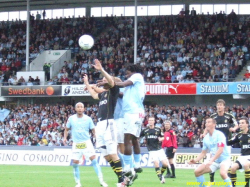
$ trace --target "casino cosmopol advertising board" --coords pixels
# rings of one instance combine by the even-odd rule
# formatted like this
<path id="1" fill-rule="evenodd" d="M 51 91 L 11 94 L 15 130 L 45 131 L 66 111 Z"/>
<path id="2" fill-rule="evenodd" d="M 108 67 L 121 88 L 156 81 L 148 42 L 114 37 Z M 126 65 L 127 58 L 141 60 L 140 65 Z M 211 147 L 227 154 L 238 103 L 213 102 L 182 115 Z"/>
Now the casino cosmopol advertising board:
<path id="1" fill-rule="evenodd" d="M 10 97 L 17 97 L 15 96 L 22 97 L 33 97 L 56 96 L 61 96 L 61 86 L 47 85 L 49 86 L 5 86 L 1 87 L 1 96 Z"/>

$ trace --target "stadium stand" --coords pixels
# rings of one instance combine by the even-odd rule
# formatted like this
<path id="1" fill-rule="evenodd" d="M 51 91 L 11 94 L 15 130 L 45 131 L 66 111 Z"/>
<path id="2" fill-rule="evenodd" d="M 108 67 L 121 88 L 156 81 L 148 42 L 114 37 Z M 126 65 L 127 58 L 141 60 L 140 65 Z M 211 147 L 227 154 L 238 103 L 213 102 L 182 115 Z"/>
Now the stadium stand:
<path id="1" fill-rule="evenodd" d="M 144 77 L 146 82 L 151 83 L 161 83 L 170 82 L 174 83 L 197 82 L 229 82 L 234 81 L 249 59 L 249 16 L 232 14 L 227 15 L 220 13 L 211 15 L 198 15 L 194 16 L 186 14 L 182 14 L 174 16 L 156 16 L 138 17 L 138 54 L 136 63 L 141 65 L 144 69 Z M 111 74 L 119 77 L 124 81 L 125 75 L 124 67 L 129 63 L 133 63 L 134 59 L 133 54 L 133 17 L 108 17 L 100 18 L 88 17 L 69 18 L 63 18 L 47 20 L 35 19 L 31 21 L 30 52 L 31 50 L 30 58 L 31 60 L 45 50 L 54 49 L 70 49 L 73 57 L 73 62 L 66 62 L 65 66 L 60 70 L 57 77 L 53 77 L 47 84 L 77 84 L 82 83 L 82 74 L 87 72 L 94 82 L 100 78 L 100 73 L 95 71 L 92 66 L 93 61 L 96 57 L 102 61 L 106 70 Z M 16 71 L 20 70 L 25 63 L 24 59 L 25 53 L 25 22 L 15 21 L 0 22 L 0 29 L 1 38 L 0 47 L 1 71 L 1 82 L 5 85 L 9 85 L 9 79 L 10 75 L 15 77 Z M 90 51 L 83 51 L 78 46 L 78 38 L 85 33 L 93 35 L 95 39 L 95 45 Z"/>
<path id="2" fill-rule="evenodd" d="M 0 122 L 0 145 L 12 145 L 45 146 L 67 146 L 62 143 L 63 138 L 63 133 L 67 120 L 70 115 L 75 113 L 73 105 L 60 105 L 62 104 L 52 105 L 47 104 L 45 105 L 33 105 L 29 104 L 28 106 L 21 106 L 12 108 L 11 112 L 4 122 Z M 167 119 L 171 121 L 178 137 L 178 141 L 179 147 L 199 147 L 202 145 L 202 141 L 198 135 L 204 131 L 205 117 L 217 111 L 215 106 L 193 106 L 187 105 L 185 106 L 145 105 L 146 115 L 143 124 L 144 129 L 147 125 L 149 116 L 156 116 L 156 123 L 155 125 L 163 129 L 163 121 Z M 238 119 L 243 116 L 250 118 L 250 106 L 245 108 L 241 106 L 234 105 L 226 108 L 226 111 L 231 113 Z M 97 122 L 97 117 L 98 107 L 95 103 L 94 105 L 87 104 L 85 113 L 93 119 L 95 126 Z M 72 145 L 71 137 L 69 137 L 67 145 Z M 140 145 L 144 146 L 143 138 Z"/>

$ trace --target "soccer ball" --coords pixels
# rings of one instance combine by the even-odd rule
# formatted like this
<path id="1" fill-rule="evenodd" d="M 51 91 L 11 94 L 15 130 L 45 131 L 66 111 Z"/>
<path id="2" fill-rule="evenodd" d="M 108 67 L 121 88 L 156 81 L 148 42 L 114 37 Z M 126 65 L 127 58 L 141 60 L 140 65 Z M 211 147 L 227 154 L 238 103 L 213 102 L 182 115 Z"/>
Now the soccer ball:
<path id="1" fill-rule="evenodd" d="M 92 48 L 94 44 L 94 38 L 93 40 L 92 36 L 88 35 L 84 34 L 86 35 L 83 35 L 80 37 L 78 43 L 79 41 L 79 46 L 84 50 L 88 50 Z"/>

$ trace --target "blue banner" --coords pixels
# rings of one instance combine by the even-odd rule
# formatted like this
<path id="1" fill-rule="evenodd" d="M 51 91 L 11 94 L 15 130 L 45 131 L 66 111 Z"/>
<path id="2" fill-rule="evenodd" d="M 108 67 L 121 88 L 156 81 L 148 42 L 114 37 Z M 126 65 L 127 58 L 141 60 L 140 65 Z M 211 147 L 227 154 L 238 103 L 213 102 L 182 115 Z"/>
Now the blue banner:
<path id="1" fill-rule="evenodd" d="M 219 83 L 215 82 L 217 83 L 197 83 L 197 94 L 215 95 L 216 94 L 250 94 L 250 82 L 229 82 L 225 83 L 221 82 Z"/>

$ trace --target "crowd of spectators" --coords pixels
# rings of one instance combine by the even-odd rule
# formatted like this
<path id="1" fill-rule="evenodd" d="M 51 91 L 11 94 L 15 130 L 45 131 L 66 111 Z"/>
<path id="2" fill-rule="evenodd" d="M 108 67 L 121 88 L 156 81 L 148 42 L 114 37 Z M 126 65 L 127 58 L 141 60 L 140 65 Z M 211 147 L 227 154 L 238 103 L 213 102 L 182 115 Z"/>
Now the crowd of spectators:
<path id="1" fill-rule="evenodd" d="M 149 83 L 192 82 L 223 82 L 233 81 L 242 68 L 249 59 L 250 35 L 250 16 L 236 15 L 233 10 L 229 15 L 225 15 L 223 12 L 204 15 L 195 15 L 192 11 L 190 15 L 188 11 L 181 11 L 179 15 L 163 16 L 146 16 L 138 17 L 138 41 L 136 63 L 141 65 L 144 69 L 144 75 L 145 81 Z M 82 81 L 82 74 L 87 73 L 95 81 L 100 77 L 100 73 L 94 70 L 91 64 L 95 58 L 101 60 L 106 70 L 111 74 L 120 77 L 123 81 L 125 78 L 125 73 L 124 69 L 126 64 L 134 62 L 133 49 L 134 41 L 134 21 L 133 17 L 120 17 L 112 16 L 100 18 L 88 17 L 48 19 L 31 19 L 30 49 L 31 55 L 35 57 L 44 50 L 55 49 L 70 49 L 74 58 L 74 62 L 68 62 L 59 72 L 58 76 L 49 78 L 47 80 L 49 84 L 67 84 L 71 83 L 76 84 Z M 8 74 L 14 75 L 17 70 L 21 68 L 25 53 L 25 27 L 25 22 L 21 21 L 8 21 L 0 23 L 0 32 L 1 36 L 0 47 L 1 69 L 4 79 L 8 81 Z M 85 51 L 79 49 L 78 42 L 78 38 L 82 35 L 87 33 L 92 35 L 95 40 L 95 45 L 91 50 Z"/>
<path id="2" fill-rule="evenodd" d="M 65 105 L 61 104 L 51 105 L 48 104 L 44 105 L 30 104 L 27 106 L 21 106 L 10 109 L 10 113 L 4 121 L 0 123 L 0 145 L 13 145 L 44 146 L 68 146 L 72 145 L 71 135 L 69 134 L 67 145 L 63 143 L 64 131 L 67 120 L 69 116 L 75 113 L 74 106 L 72 105 Z M 145 109 L 146 113 L 142 128 L 146 128 L 148 124 L 148 116 L 155 116 L 156 120 L 156 126 L 162 128 L 163 132 L 164 130 L 163 124 L 164 120 L 170 120 L 172 123 L 172 127 L 176 133 L 179 147 L 201 147 L 202 139 L 200 139 L 200 135 L 204 130 L 206 116 L 209 116 L 216 111 L 216 106 L 192 106 L 188 105 L 184 106 L 162 105 L 145 105 Z M 226 111 L 232 113 L 238 121 L 240 117 L 245 116 L 250 120 L 250 106 L 246 107 L 234 105 L 230 107 L 226 106 Z M 85 108 L 85 114 L 91 117 L 95 125 L 97 124 L 98 104 L 89 105 L 88 103 Z M 142 138 L 141 142 L 141 146 L 145 146 L 145 143 Z M 9 108 L 4 106 L 3 106 L 5 108 Z"/>

